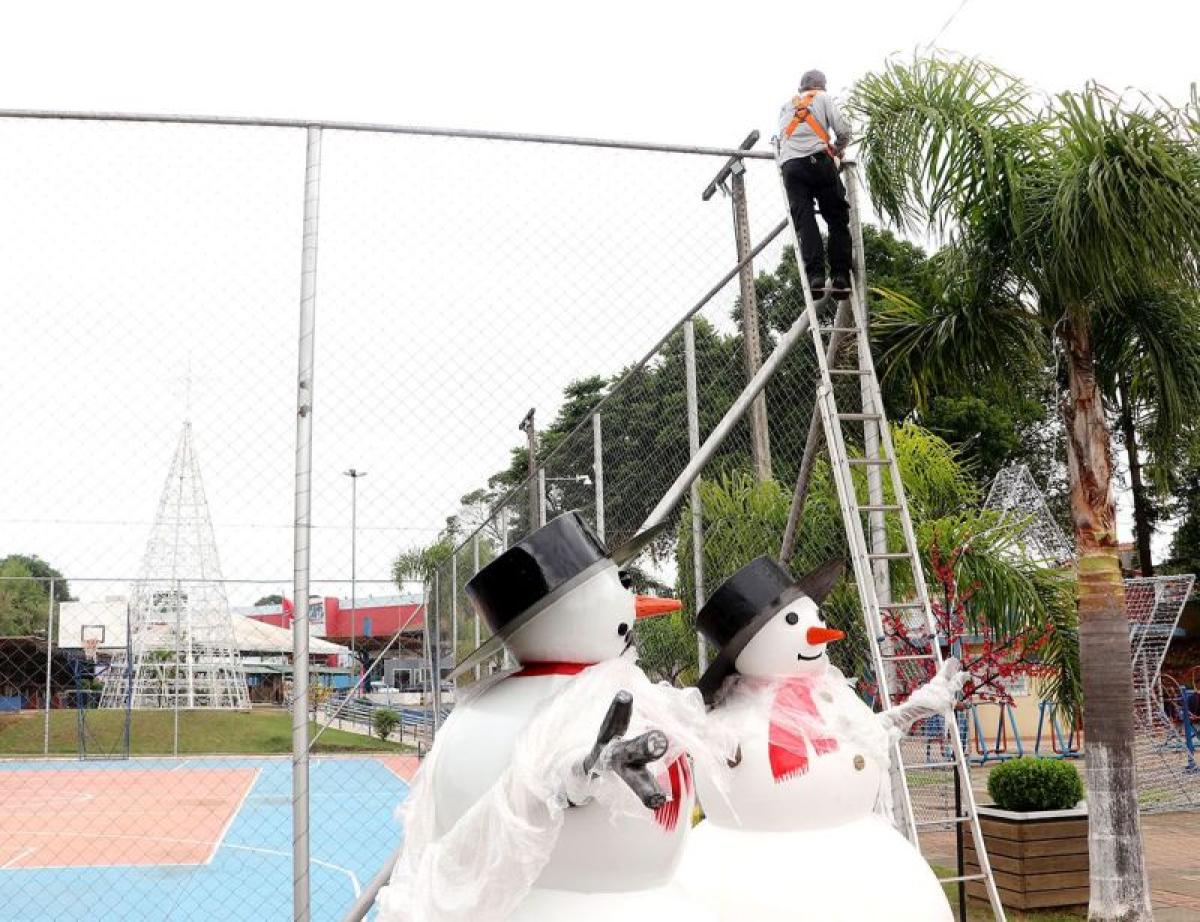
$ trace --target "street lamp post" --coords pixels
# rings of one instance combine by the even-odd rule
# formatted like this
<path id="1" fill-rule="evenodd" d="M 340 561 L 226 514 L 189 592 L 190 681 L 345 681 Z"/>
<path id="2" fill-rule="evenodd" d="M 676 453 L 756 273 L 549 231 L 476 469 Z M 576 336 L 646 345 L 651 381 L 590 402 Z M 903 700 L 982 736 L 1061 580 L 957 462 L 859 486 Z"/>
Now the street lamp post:
<path id="1" fill-rule="evenodd" d="M 351 583 L 351 618 L 350 647 L 355 666 L 355 673 L 357 677 L 359 664 L 356 652 L 356 644 L 355 640 L 357 631 L 356 619 L 357 611 L 356 586 L 356 535 L 357 479 L 366 476 L 367 472 L 352 468 L 342 473 L 351 478 L 352 486 Z"/>

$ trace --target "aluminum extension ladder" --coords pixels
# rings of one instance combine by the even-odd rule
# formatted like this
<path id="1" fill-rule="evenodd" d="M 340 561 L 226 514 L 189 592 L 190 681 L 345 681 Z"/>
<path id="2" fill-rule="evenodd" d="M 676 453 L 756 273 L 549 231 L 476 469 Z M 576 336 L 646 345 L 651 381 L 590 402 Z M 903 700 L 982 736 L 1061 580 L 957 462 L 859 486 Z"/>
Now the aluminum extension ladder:
<path id="1" fill-rule="evenodd" d="M 798 259 L 799 275 L 819 366 L 820 382 L 816 399 L 842 513 L 851 560 L 870 641 L 871 657 L 883 708 L 891 707 L 891 677 L 909 661 L 931 661 L 936 673 L 943 662 L 916 541 L 870 347 L 866 305 L 864 259 L 854 163 L 843 163 L 849 205 L 856 271 L 851 281 L 851 298 L 839 302 L 832 324 L 821 320 L 830 313 L 831 297 L 815 302 L 799 255 L 802 251 L 790 210 L 788 220 Z M 907 762 L 898 743 L 892 750 L 893 802 L 898 824 L 920 851 L 920 828 L 969 824 L 978 871 L 939 878 L 944 884 L 982 882 L 997 922 L 1006 920 L 983 840 L 965 750 L 953 712 L 942 715 L 952 744 L 952 760 Z M 962 810 L 950 819 L 916 820 L 908 783 L 912 772 L 933 772 L 949 769 L 957 772 Z M 930 644 L 930 652 L 897 654 L 884 629 L 882 615 L 885 610 L 900 616 L 923 618 Z M 911 569 L 915 599 L 895 602 L 890 596 L 890 563 L 907 562 Z M 839 409 L 834 381 L 859 381 L 857 406 L 852 410 Z M 844 434 L 846 425 L 863 427 L 863 455 L 849 455 Z M 888 548 L 888 516 L 892 516 L 893 534 L 898 523 L 904 547 L 896 552 Z M 868 499 L 861 502 L 852 472 L 857 466 L 866 475 Z M 843 349 L 853 336 L 858 360 L 850 366 L 839 364 Z M 893 500 L 887 502 L 882 476 L 885 469 L 890 479 Z M 786 207 L 787 197 L 780 170 L 780 181 Z"/>

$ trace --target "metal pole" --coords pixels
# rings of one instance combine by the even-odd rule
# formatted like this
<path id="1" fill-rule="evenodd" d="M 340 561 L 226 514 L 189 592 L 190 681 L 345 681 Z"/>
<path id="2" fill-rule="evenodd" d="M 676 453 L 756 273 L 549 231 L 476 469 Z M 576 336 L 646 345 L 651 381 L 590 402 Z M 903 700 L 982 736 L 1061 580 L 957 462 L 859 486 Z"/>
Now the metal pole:
<path id="1" fill-rule="evenodd" d="M 537 521 L 537 527 L 545 526 L 547 519 L 547 492 L 545 470 L 540 468 L 537 473 L 537 506 L 538 510 Z"/>
<path id="2" fill-rule="evenodd" d="M 473 539 L 473 575 L 478 573 L 480 568 L 479 551 L 479 536 L 477 532 Z M 474 613 L 474 638 L 475 650 L 481 645 L 481 633 L 480 616 L 477 610 Z M 480 665 L 477 663 L 474 670 L 476 682 L 481 678 Z"/>
<path id="3" fill-rule="evenodd" d="M 595 494 L 595 523 L 598 536 L 603 543 L 606 539 L 605 532 L 605 510 L 604 487 L 603 458 L 602 446 L 603 442 L 601 414 L 597 412 L 592 416 L 593 426 L 593 477 Z"/>
<path id="4" fill-rule="evenodd" d="M 695 457 L 699 450 L 698 390 L 697 385 L 694 323 L 689 319 L 684 325 L 685 371 L 689 457 Z M 696 613 L 700 611 L 705 601 L 702 514 L 698 481 L 693 481 L 690 487 L 691 531 Z M 697 630 L 697 646 L 699 670 L 703 671 L 707 667 L 708 657 L 707 642 L 702 634 Z"/>
<path id="5" fill-rule="evenodd" d="M 702 200 L 708 201 L 719 188 L 731 195 L 741 303 L 744 356 L 747 380 L 752 379 L 760 367 L 762 354 L 756 296 L 752 263 L 752 251 L 744 177 L 746 167 L 743 157 L 757 155 L 748 152 L 759 141 L 760 133 L 756 130 L 749 133 L 739 147 L 742 152 L 731 157 L 718 172 L 702 193 Z M 753 403 L 750 416 L 751 444 L 752 461 L 757 479 L 761 482 L 771 479 L 771 463 L 767 411 L 765 395 L 760 395 Z"/>
<path id="6" fill-rule="evenodd" d="M 173 755 L 178 757 L 179 725 L 179 703 L 180 631 L 181 591 L 179 582 L 175 580 L 174 585 L 175 631 L 175 655 L 172 667 L 171 684 L 173 707 Z"/>
<path id="7" fill-rule="evenodd" d="M 307 708 L 309 657 L 309 619 L 311 499 L 314 384 L 316 285 L 321 145 L 321 128 L 309 127 L 307 132 L 298 359 L 295 479 L 294 568 L 293 591 L 297 613 L 293 623 L 292 794 L 293 840 L 293 922 L 310 922 L 308 733 Z"/>
<path id="8" fill-rule="evenodd" d="M 434 610 L 433 629 L 430 635 L 430 647 L 432 694 L 432 731 L 435 735 L 440 725 L 441 697 L 441 682 L 440 669 L 441 661 L 440 638 L 440 569 L 434 571 Z M 426 622 L 428 630 L 429 621 L 427 617 Z"/>
<path id="9" fill-rule="evenodd" d="M 739 273 L 744 351 L 747 379 L 751 379 L 760 367 L 762 359 L 758 311 L 752 263 L 747 257 L 752 247 L 750 235 L 744 177 L 745 165 L 739 160 L 733 164 L 731 171 L 731 192 L 737 256 L 741 267 Z M 772 471 L 766 397 L 761 392 L 752 404 L 750 418 L 752 460 L 757 478 L 761 483 L 771 479 Z"/>
<path id="10" fill-rule="evenodd" d="M 54 609 L 56 582 L 52 576 L 49 581 L 49 593 L 46 636 L 47 642 L 45 663 L 46 667 L 45 697 L 44 706 L 44 755 L 48 755 L 49 751 L 50 727 L 50 709 L 51 687 Z"/>
<path id="11" fill-rule="evenodd" d="M 531 143 L 715 156 L 735 155 L 755 159 L 775 159 L 771 151 L 734 151 L 726 148 L 526 133 L 518 133 L 418 126 L 389 125 L 380 123 L 250 117 L 213 116 L 193 115 L 0 109 L 1 118 L 171 123 L 262 127 L 320 129 L 441 137 L 464 138 Z"/>
<path id="12" fill-rule="evenodd" d="M 809 321 L 806 310 L 800 314 L 778 342 L 775 348 L 759 370 L 739 395 L 677 478 L 639 528 L 639 532 L 660 524 L 678 503 L 700 471 L 716 452 L 727 435 L 747 411 L 754 398 L 759 394 L 798 341 L 808 331 Z"/>
<path id="13" fill-rule="evenodd" d="M 536 408 L 531 408 L 519 425 L 519 430 L 524 432 L 527 437 L 527 473 L 526 487 L 528 491 L 529 521 L 529 532 L 535 530 L 540 524 L 542 516 L 539 500 L 541 483 L 537 476 L 537 437 L 535 419 Z"/>
<path id="14" fill-rule="evenodd" d="M 458 656 L 458 606 L 457 601 L 458 593 L 457 570 L 457 548 L 452 552 L 451 589 L 451 621 L 452 659 L 457 660 Z M 457 689 L 457 676 L 454 680 L 454 688 Z"/>
<path id="15" fill-rule="evenodd" d="M 357 617 L 356 578 L 356 537 L 357 479 L 366 476 L 366 472 L 352 468 L 342 473 L 351 478 L 352 484 L 352 520 L 351 553 L 351 589 L 350 646 L 353 661 L 355 665 L 355 676 L 359 674 L 358 668 L 359 662 L 356 651 Z"/>

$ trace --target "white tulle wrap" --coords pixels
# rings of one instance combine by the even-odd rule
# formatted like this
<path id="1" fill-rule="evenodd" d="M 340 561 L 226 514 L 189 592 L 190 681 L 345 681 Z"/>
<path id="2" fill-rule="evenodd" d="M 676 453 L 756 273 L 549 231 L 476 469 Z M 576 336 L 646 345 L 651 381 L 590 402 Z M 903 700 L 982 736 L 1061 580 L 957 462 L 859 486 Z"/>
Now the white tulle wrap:
<path id="1" fill-rule="evenodd" d="M 812 756 L 816 739 L 834 737 L 877 762 L 884 769 L 873 810 L 891 821 L 892 817 L 892 791 L 888 773 L 891 746 L 919 719 L 946 712 L 954 705 L 957 694 L 967 676 L 960 672 L 957 659 L 948 659 L 936 677 L 916 690 L 905 702 L 882 712 L 874 712 L 855 692 L 851 681 L 830 663 L 822 673 L 793 678 L 731 676 L 721 688 L 709 718 L 709 748 L 717 751 L 732 752 L 745 727 L 765 721 L 781 732 L 772 732 L 771 743 L 801 756 Z M 782 693 L 789 686 L 805 689 L 817 712 L 796 706 L 794 697 Z"/>
<path id="2" fill-rule="evenodd" d="M 617 691 L 626 690 L 633 694 L 633 715 L 627 738 L 655 728 L 665 732 L 671 747 L 660 764 L 665 765 L 685 751 L 716 774 L 719 756 L 710 746 L 703 704 L 698 691 L 651 683 L 633 660 L 621 658 L 591 666 L 568 681 L 542 704 L 515 743 L 509 768 L 445 835 L 436 837 L 433 780 L 441 769 L 437 744 L 423 762 L 401 811 L 406 841 L 388 886 L 381 890 L 377 904 L 381 922 L 497 922 L 509 916 L 529 892 L 553 852 L 569 803 L 601 805 L 613 823 L 628 815 L 645 816 L 647 811 L 635 795 L 608 767 L 603 755 L 589 778 L 578 767 L 593 746 L 606 711 Z M 463 698 L 457 708 L 464 708 L 470 700 Z"/>
<path id="3" fill-rule="evenodd" d="M 961 671 L 959 661 L 955 658 L 948 658 L 937 675 L 927 683 L 914 691 L 906 701 L 879 714 L 878 718 L 892 740 L 897 740 L 918 720 L 948 712 L 955 704 L 957 696 L 969 676 L 966 672 Z"/>

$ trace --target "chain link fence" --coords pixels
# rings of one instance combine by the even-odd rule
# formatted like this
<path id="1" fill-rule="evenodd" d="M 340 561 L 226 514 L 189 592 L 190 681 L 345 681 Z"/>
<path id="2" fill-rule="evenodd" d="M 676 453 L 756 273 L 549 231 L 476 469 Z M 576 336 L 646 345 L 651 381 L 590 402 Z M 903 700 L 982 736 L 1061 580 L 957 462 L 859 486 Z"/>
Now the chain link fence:
<path id="1" fill-rule="evenodd" d="M 84 911 L 131 919 L 342 917 L 399 841 L 394 815 L 412 771 L 459 691 L 442 677 L 487 635 L 465 599 L 468 578 L 540 521 L 577 507 L 612 546 L 632 534 L 802 308 L 782 239 L 783 206 L 772 161 L 752 151 L 730 187 L 747 207 L 739 253 L 728 199 L 701 195 L 733 151 L 331 126 L 3 116 L 0 121 L 0 277 L 6 446 L 0 468 L 0 918 L 75 917 Z M 725 441 L 667 531 L 633 568 L 640 589 L 683 597 L 684 612 L 646 624 L 637 641 L 647 671 L 676 685 L 694 681 L 703 655 L 693 630 L 696 605 L 729 573 L 759 553 L 778 553 L 811 416 L 816 362 L 804 341 L 772 380 L 754 433 L 744 420 Z M 791 565 L 798 572 L 841 549 L 840 518 L 819 462 Z M 308 666 L 297 670 L 292 637 L 295 624 L 308 624 Z M 763 355 L 748 357 L 741 332 L 749 307 Z M 865 651 L 861 630 L 843 647 L 848 675 Z M 858 625 L 850 587 L 837 605 L 844 628 Z"/>

